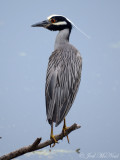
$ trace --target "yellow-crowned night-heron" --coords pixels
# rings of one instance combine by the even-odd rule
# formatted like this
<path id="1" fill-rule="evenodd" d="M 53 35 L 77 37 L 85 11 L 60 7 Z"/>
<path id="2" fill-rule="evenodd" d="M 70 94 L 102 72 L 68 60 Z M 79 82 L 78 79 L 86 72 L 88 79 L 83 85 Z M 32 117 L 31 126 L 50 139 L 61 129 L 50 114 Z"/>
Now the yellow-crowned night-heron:
<path id="1" fill-rule="evenodd" d="M 57 35 L 55 43 L 54 50 L 51 56 L 50 55 L 48 66 L 46 80 L 46 87 L 45 91 L 46 99 L 46 109 L 47 119 L 49 123 L 51 126 L 51 137 L 54 141 L 54 145 L 57 142 L 53 134 L 53 122 L 55 122 L 57 127 L 64 119 L 63 132 L 64 133 L 67 127 L 66 126 L 65 118 L 71 107 L 75 98 L 80 83 L 82 66 L 82 59 L 79 52 L 74 46 L 69 43 L 69 38 L 73 25 L 73 23 L 67 18 L 63 16 L 59 15 L 51 15 L 45 21 L 32 25 L 32 27 L 43 27 L 48 29 L 52 31 L 59 31 L 58 35 Z M 67 136 L 68 141 L 69 143 L 69 140 Z"/>

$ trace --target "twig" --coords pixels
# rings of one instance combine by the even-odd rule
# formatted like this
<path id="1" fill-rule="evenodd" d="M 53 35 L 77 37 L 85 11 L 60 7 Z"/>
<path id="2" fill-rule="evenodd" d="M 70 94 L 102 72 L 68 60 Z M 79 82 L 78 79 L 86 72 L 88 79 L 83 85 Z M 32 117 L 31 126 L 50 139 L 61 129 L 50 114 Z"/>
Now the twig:
<path id="1" fill-rule="evenodd" d="M 37 138 L 32 145 L 31 145 L 24 147 L 23 147 L 19 149 L 9 153 L 9 154 L 4 155 L 0 157 L 0 160 L 9 160 L 22 155 L 26 153 L 31 152 L 36 150 L 41 149 L 50 145 L 54 143 L 55 142 L 51 139 L 46 141 L 42 143 L 40 143 L 42 138 Z M 54 136 L 56 137 L 55 138 L 57 141 L 63 139 L 63 137 L 67 136 L 69 133 L 79 128 L 80 128 L 80 126 L 76 124 L 74 124 L 66 130 L 64 134 L 63 133 L 62 131 L 59 135 Z"/>

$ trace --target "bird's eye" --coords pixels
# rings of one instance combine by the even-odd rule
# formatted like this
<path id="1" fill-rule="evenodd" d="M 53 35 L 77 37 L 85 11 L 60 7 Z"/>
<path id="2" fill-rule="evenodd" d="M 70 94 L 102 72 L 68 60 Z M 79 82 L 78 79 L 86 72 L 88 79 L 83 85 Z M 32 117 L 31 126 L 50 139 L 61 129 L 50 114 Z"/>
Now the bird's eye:
<path id="1" fill-rule="evenodd" d="M 56 21 L 53 17 L 50 21 L 53 23 L 57 22 Z"/>

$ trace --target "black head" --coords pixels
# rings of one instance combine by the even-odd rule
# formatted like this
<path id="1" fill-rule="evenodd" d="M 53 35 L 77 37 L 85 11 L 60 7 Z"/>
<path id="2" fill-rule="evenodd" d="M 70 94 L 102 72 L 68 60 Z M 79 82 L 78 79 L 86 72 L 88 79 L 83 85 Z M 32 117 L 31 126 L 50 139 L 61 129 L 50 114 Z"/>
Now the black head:
<path id="1" fill-rule="evenodd" d="M 32 27 L 43 27 L 53 31 L 55 31 L 60 30 L 58 31 L 68 28 L 71 32 L 72 26 L 72 22 L 67 18 L 63 16 L 59 15 L 52 15 L 48 17 L 47 20 L 41 22 L 36 24 L 32 25 Z"/>

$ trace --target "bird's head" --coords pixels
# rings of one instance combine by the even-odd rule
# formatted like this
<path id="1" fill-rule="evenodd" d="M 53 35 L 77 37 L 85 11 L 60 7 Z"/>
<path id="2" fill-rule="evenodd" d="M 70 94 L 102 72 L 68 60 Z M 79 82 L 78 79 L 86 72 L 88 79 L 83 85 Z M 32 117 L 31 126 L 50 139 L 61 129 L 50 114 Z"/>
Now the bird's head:
<path id="1" fill-rule="evenodd" d="M 48 19 L 41 22 L 37 23 L 31 26 L 34 27 L 43 27 L 53 31 L 57 31 L 58 29 L 58 31 L 68 28 L 71 32 L 72 26 L 72 22 L 67 18 L 63 16 L 59 15 L 52 15 L 46 18 Z"/>

